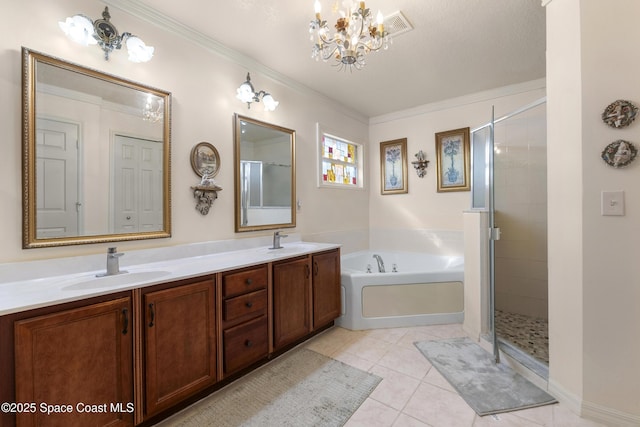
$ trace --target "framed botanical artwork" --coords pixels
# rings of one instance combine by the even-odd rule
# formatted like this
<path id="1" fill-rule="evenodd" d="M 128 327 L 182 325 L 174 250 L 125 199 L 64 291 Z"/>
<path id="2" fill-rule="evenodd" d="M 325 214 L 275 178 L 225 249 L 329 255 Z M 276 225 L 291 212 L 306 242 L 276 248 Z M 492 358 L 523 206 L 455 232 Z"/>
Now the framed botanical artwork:
<path id="1" fill-rule="evenodd" d="M 194 171 L 200 177 L 207 175 L 210 179 L 218 173 L 220 164 L 220 158 L 217 149 L 211 144 L 207 142 L 200 142 L 193 147 L 191 153 L 191 164 Z"/>
<path id="2" fill-rule="evenodd" d="M 399 194 L 408 192 L 407 171 L 407 138 L 399 139 L 380 143 L 381 184 L 381 194 Z"/>
<path id="3" fill-rule="evenodd" d="M 448 131 L 435 133 L 437 172 L 437 192 L 465 191 L 470 191 L 470 129 L 468 127 Z"/>

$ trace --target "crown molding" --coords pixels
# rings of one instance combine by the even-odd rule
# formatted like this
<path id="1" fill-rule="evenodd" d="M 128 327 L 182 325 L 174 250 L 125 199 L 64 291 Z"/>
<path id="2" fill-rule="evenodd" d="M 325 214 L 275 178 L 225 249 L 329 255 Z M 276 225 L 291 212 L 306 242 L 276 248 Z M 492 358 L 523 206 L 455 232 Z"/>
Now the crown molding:
<path id="1" fill-rule="evenodd" d="M 312 97 L 316 100 L 321 100 L 329 104 L 334 108 L 338 105 L 341 112 L 362 123 L 367 124 L 369 118 L 361 113 L 351 109 L 295 80 L 266 66 L 252 58 L 239 52 L 204 34 L 187 26 L 147 5 L 137 0 L 101 0 L 104 4 L 120 10 L 159 28 L 182 37 L 199 46 L 245 68 L 261 74 L 270 79 L 302 94 Z"/>
<path id="2" fill-rule="evenodd" d="M 369 121 L 370 125 L 383 123 L 444 110 L 485 101 L 498 98 L 546 88 L 546 78 L 539 79 L 476 93 L 428 104 L 383 115 L 371 117 Z"/>

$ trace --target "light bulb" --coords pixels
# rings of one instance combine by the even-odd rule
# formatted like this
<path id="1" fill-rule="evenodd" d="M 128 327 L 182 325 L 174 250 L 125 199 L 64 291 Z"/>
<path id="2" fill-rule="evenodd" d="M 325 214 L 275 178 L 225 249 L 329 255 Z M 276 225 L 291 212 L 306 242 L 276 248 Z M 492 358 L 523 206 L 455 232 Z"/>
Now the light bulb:
<path id="1" fill-rule="evenodd" d="M 72 40 L 84 46 L 93 45 L 97 44 L 97 41 L 94 37 L 94 29 L 93 22 L 88 18 L 82 15 L 74 15 L 73 17 L 69 17 L 63 22 L 59 22 L 59 26 L 64 33 Z"/>
<path id="2" fill-rule="evenodd" d="M 268 93 L 266 93 L 263 97 L 262 101 L 263 101 L 265 111 L 274 111 L 275 109 L 279 104 L 279 102 L 274 100 L 272 96 Z"/>
<path id="3" fill-rule="evenodd" d="M 254 96 L 255 96 L 252 89 L 250 85 L 246 83 L 243 83 L 237 90 L 237 96 L 236 94 L 237 99 L 241 100 L 242 102 L 247 103 L 253 102 Z"/>
<path id="4" fill-rule="evenodd" d="M 153 56 L 154 51 L 154 47 L 148 46 L 139 38 L 135 36 L 128 36 L 126 43 L 128 54 L 128 59 L 133 62 L 139 63 L 144 62 L 148 62 Z"/>

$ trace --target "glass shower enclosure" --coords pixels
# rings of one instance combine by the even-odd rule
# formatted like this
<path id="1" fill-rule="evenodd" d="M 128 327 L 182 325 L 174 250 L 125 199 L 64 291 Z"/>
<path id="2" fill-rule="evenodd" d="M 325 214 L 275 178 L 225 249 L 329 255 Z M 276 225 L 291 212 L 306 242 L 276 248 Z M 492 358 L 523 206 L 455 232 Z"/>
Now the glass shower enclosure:
<path id="1" fill-rule="evenodd" d="M 487 305 L 485 327 L 486 336 L 493 343 L 495 359 L 499 361 L 499 349 L 513 357 L 543 377 L 547 377 L 548 365 L 547 234 L 546 165 L 546 99 L 542 98 L 504 116 L 492 120 L 488 123 L 471 131 L 472 159 L 472 209 L 485 209 L 488 214 L 488 288 L 484 290 Z"/>

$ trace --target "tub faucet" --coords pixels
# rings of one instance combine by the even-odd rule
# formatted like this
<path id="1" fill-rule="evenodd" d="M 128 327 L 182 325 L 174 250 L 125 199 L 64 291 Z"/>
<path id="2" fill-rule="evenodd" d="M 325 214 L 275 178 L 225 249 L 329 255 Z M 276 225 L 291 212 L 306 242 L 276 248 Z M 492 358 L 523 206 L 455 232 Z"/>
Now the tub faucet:
<path id="1" fill-rule="evenodd" d="M 385 271 L 384 263 L 380 255 L 374 253 L 373 258 L 377 259 L 376 260 L 378 265 L 378 270 L 380 273 L 384 273 Z"/>
<path id="2" fill-rule="evenodd" d="M 106 273 L 98 274 L 97 277 L 108 276 L 115 275 L 128 272 L 126 271 L 120 271 L 119 266 L 119 258 L 125 254 L 123 253 L 118 253 L 116 247 L 109 247 L 107 253 L 107 260 Z"/>
<path id="3" fill-rule="evenodd" d="M 269 249 L 278 249 L 282 248 L 280 241 L 281 238 L 289 237 L 287 236 L 289 235 L 281 234 L 281 231 L 275 231 L 273 235 L 273 244 L 271 248 Z"/>

